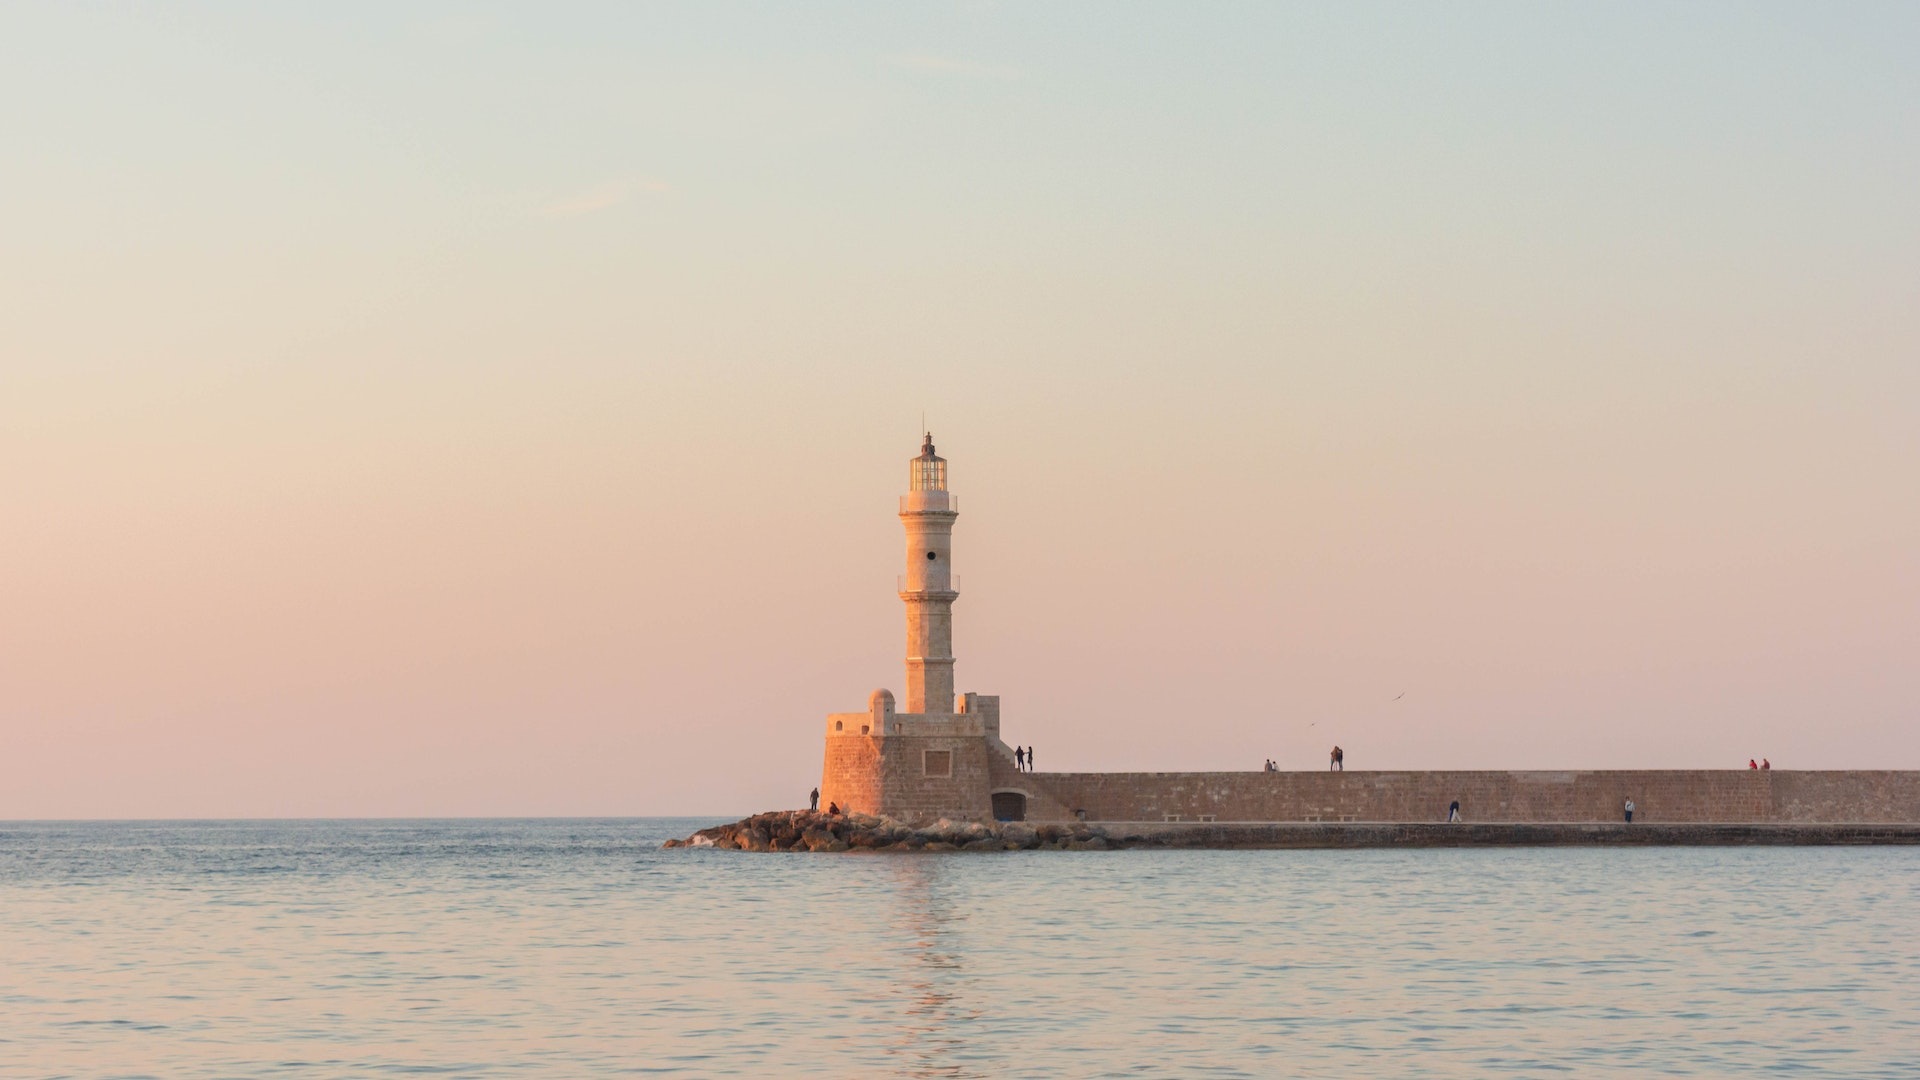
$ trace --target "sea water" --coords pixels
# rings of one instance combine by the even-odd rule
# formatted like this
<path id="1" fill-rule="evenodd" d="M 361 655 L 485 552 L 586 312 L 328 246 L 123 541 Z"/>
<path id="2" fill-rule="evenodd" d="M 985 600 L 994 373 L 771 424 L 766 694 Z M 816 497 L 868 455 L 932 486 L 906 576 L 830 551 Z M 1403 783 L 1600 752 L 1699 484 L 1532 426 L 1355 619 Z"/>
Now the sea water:
<path id="1" fill-rule="evenodd" d="M 1474 849 L 866 855 L 755 854 L 658 848 L 712 819 L 0 824 L 0 1076 L 234 1077 L 441 1074 L 460 1076 L 1315 1076 L 1664 1075 L 1920 1077 L 1920 848 Z"/>

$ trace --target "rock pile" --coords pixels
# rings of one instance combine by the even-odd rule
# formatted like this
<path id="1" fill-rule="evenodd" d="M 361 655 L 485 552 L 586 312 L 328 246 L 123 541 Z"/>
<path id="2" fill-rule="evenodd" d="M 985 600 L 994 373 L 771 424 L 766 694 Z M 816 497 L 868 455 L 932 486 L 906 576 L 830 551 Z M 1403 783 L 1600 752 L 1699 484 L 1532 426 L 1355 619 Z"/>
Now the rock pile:
<path id="1" fill-rule="evenodd" d="M 847 851 L 930 852 L 1040 850 L 1107 850 L 1123 844 L 1100 827 L 1086 825 L 962 822 L 945 819 L 917 826 L 888 817 L 858 814 L 836 815 L 807 811 L 777 811 L 753 815 L 743 820 L 698 831 L 686 840 L 667 840 L 665 848 L 709 846 L 750 851 L 843 852 Z"/>
<path id="2" fill-rule="evenodd" d="M 755 851 L 910 851 L 1103 850 L 1123 848 L 1248 849 L 1599 845 L 1603 846 L 1788 844 L 1792 845 L 1920 844 L 1920 824 L 1716 823 L 1573 822 L 1569 823 L 1299 822 L 1057 824 L 994 823 L 941 820 L 928 825 L 915 825 L 884 817 L 791 811 L 767 813 L 697 832 L 685 841 L 669 840 L 664 847 L 714 847 Z"/>

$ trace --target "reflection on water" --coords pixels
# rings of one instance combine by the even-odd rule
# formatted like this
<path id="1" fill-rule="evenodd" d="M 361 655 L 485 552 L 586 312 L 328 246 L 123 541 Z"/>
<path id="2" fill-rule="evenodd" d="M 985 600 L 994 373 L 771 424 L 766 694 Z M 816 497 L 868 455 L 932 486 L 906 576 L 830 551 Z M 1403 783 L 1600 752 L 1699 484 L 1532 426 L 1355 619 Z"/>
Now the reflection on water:
<path id="1" fill-rule="evenodd" d="M 982 1015 L 965 1000 L 966 975 L 961 938 L 968 915 L 954 904 L 951 887 L 945 881 L 952 859 L 889 857 L 884 868 L 892 880 L 891 908 L 898 933 L 912 945 L 911 963 L 902 967 L 895 982 L 904 1011 L 903 1020 L 890 1048 L 902 1075 L 917 1077 L 974 1077 L 984 1075 L 964 1065 L 965 1034 Z"/>
<path id="2" fill-rule="evenodd" d="M 1300 1076 L 1529 1074 L 1722 1076 L 1774 1072 L 1875 1078 L 1920 1074 L 1920 849 L 1431 850 L 1427 851 L 1019 853 L 996 856 L 811 856 L 656 850 L 701 822 L 463 822 L 0 824 L 0 1076 L 209 1076 L 384 1074 L 986 1077 L 1006 1075 Z"/>

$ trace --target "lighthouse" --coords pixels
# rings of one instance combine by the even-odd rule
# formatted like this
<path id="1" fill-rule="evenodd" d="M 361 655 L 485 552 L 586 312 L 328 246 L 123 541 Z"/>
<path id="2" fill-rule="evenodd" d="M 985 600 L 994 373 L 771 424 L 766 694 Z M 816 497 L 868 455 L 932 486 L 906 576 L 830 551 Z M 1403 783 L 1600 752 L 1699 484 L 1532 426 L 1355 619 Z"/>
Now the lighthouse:
<path id="1" fill-rule="evenodd" d="M 901 577 L 899 594 L 906 607 L 906 659 L 905 712 L 917 714 L 956 712 L 951 608 L 958 595 L 951 569 L 953 528 L 958 515 L 947 487 L 947 461 L 937 455 L 931 434 L 926 432 L 920 455 L 910 461 L 908 492 L 901 497 L 899 513 L 906 537 L 905 572 Z"/>
<path id="2" fill-rule="evenodd" d="M 828 714 L 820 801 L 852 813 L 884 814 L 910 820 L 1023 816 L 1027 808 L 1025 789 L 1010 748 L 1001 742 L 998 696 L 956 692 L 953 647 L 953 605 L 959 594 L 952 566 L 952 535 L 958 512 L 949 488 L 948 462 L 937 454 L 932 435 L 925 432 L 919 454 L 910 460 L 907 489 L 897 503 L 905 541 L 905 566 L 896 583 L 906 616 L 904 693 L 898 707 L 892 690 L 872 690 L 865 711 Z"/>

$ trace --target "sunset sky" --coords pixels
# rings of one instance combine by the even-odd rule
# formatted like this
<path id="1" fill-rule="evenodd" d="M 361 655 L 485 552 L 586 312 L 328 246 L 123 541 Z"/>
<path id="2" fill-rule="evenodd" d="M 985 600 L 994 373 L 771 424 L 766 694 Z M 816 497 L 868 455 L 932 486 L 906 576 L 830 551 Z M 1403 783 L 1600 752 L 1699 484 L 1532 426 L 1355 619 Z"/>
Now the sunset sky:
<path id="1" fill-rule="evenodd" d="M 1920 5 L 1280 5 L 12 4 L 0 9 L 0 818 L 739 813 L 801 804 L 819 777 L 823 717 L 902 683 L 899 494 L 925 414 L 958 492 L 956 644 L 960 688 L 1002 695 L 1006 734 L 1051 770 L 1322 768 L 1335 741 L 1353 768 L 1849 767 L 1920 767 Z"/>

